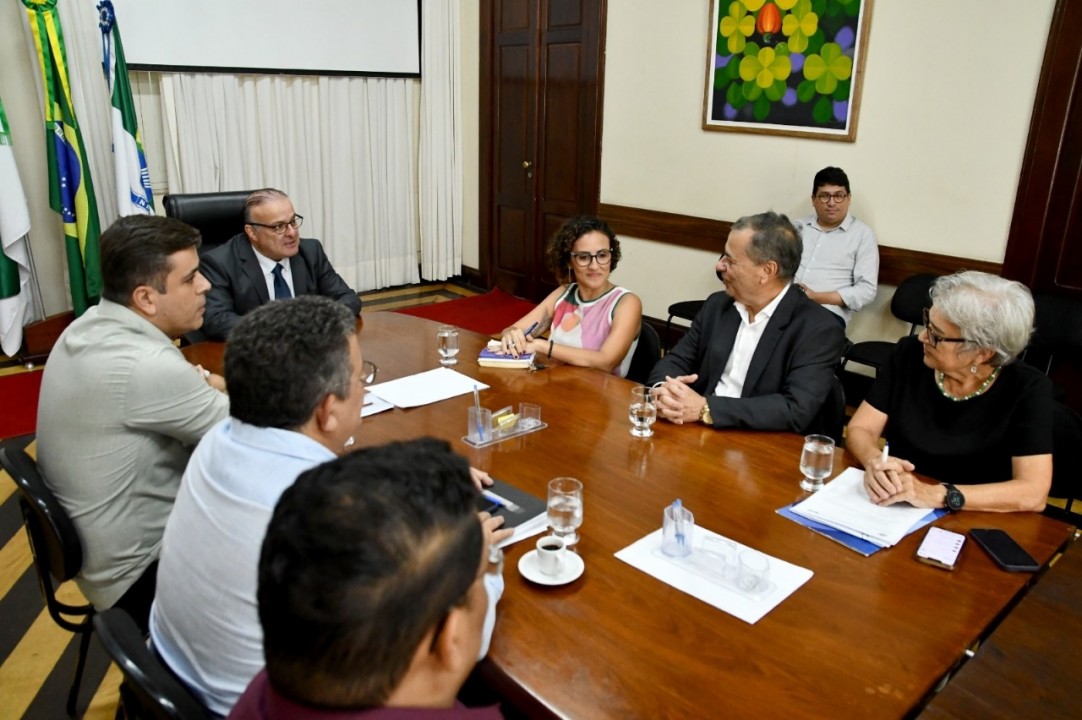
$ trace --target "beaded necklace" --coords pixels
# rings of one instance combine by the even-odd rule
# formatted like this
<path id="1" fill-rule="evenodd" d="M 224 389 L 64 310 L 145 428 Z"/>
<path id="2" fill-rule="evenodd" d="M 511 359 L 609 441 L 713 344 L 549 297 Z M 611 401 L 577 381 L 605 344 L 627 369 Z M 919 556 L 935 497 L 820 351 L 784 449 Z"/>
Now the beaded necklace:
<path id="1" fill-rule="evenodd" d="M 974 391 L 962 397 L 956 397 L 948 393 L 944 385 L 944 373 L 940 371 L 936 371 L 935 376 L 937 385 L 942 395 L 950 400 L 957 402 L 965 401 L 979 396 L 985 393 L 998 376 L 1001 368 L 997 366 L 993 370 L 987 379 Z"/>

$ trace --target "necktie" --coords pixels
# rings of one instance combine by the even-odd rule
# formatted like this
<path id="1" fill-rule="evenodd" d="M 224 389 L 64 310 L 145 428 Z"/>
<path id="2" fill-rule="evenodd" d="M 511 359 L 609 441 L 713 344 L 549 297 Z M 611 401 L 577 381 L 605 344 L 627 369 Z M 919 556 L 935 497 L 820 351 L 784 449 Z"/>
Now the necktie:
<path id="1" fill-rule="evenodd" d="M 283 269 L 281 265 L 276 263 L 272 271 L 274 278 L 273 283 L 275 300 L 288 299 L 292 297 L 290 290 L 282 274 Z"/>

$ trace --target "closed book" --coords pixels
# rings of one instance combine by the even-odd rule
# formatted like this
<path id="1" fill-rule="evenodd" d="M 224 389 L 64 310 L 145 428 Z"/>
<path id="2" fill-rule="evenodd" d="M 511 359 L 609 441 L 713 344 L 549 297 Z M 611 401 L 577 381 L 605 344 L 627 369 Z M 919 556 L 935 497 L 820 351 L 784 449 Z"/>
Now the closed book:
<path id="1" fill-rule="evenodd" d="M 525 353 L 516 358 L 510 355 L 498 354 L 486 348 L 481 351 L 478 358 L 478 365 L 482 367 L 513 369 L 522 369 L 529 368 L 533 359 L 533 353 Z"/>
<path id="2" fill-rule="evenodd" d="M 477 508 L 493 515 L 502 515 L 505 519 L 504 528 L 514 528 L 542 516 L 547 516 L 547 508 L 546 501 L 519 489 L 501 480 L 493 479 L 493 484 L 483 490 L 477 501 Z"/>

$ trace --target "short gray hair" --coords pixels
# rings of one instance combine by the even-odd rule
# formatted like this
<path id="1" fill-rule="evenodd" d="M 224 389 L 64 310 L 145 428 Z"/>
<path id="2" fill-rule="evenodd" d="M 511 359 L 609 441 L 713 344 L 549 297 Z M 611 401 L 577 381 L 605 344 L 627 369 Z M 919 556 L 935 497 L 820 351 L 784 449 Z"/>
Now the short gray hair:
<path id="1" fill-rule="evenodd" d="M 1035 314 L 1034 303 L 1030 290 L 1021 283 L 979 271 L 965 271 L 936 279 L 931 289 L 932 303 L 946 319 L 958 327 L 962 337 L 969 341 L 961 346 L 966 350 L 991 349 L 996 353 L 989 363 L 995 367 L 1010 364 L 1026 347 L 1032 334 Z"/>
<path id="2" fill-rule="evenodd" d="M 799 268 L 803 245 L 800 233 L 786 215 L 769 211 L 760 214 L 741 217 L 731 225 L 731 230 L 738 231 L 748 229 L 752 229 L 752 237 L 747 247 L 747 254 L 752 261 L 760 265 L 770 261 L 777 262 L 779 279 L 786 280 L 793 278 Z"/>

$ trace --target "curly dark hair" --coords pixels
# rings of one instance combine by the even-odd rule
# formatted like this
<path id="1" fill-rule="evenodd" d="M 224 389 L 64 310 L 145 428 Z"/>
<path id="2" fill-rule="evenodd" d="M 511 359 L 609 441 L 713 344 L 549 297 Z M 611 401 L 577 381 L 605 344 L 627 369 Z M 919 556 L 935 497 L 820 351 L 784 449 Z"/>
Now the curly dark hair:
<path id="1" fill-rule="evenodd" d="M 577 216 L 567 220 L 550 240 L 546 248 L 546 261 L 557 280 L 561 280 L 570 263 L 570 253 L 575 242 L 584 235 L 594 231 L 602 233 L 609 238 L 612 256 L 609 271 L 615 270 L 621 257 L 620 244 L 615 234 L 603 220 L 590 216 Z"/>

